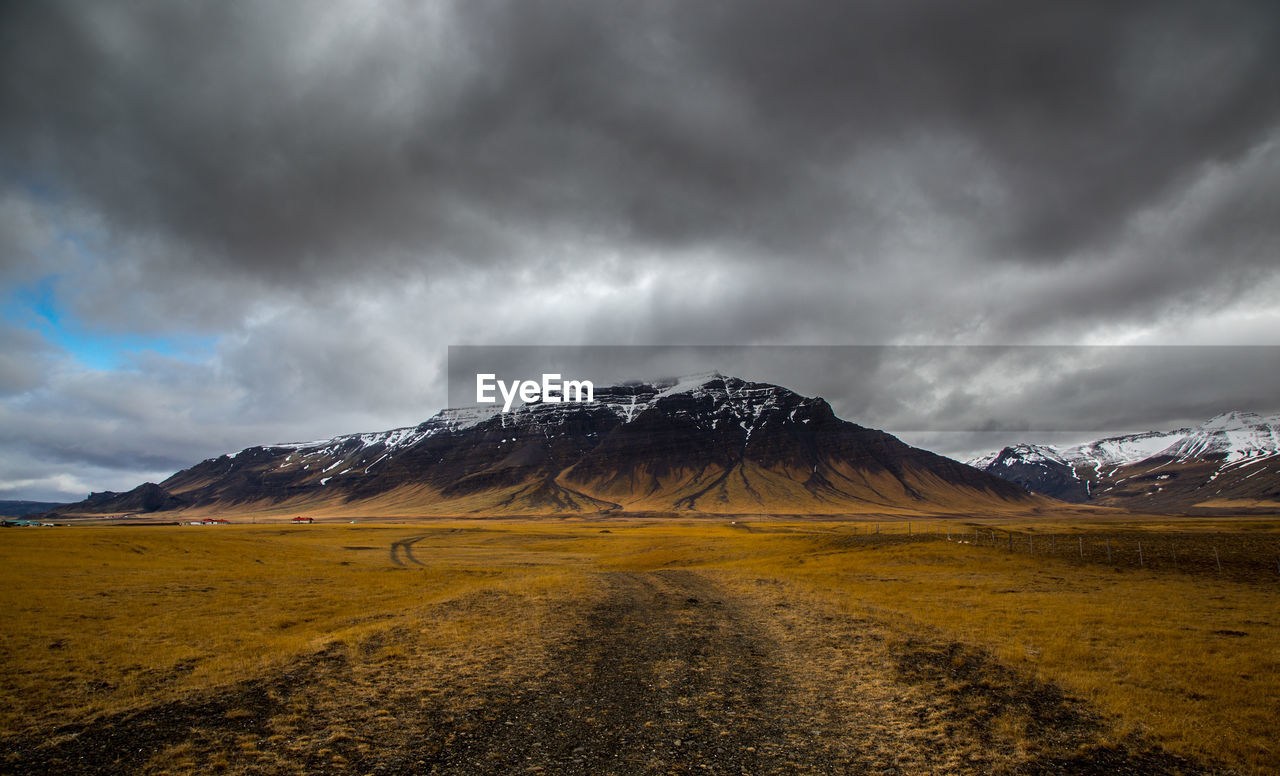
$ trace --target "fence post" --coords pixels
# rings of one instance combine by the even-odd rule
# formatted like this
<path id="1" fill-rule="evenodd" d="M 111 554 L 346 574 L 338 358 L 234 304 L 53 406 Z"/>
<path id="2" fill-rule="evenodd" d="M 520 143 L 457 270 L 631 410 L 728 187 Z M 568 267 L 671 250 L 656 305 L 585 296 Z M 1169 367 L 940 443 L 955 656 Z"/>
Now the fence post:
<path id="1" fill-rule="evenodd" d="M 1213 548 L 1214 555 L 1218 573 L 1222 573 L 1222 569 L 1218 551 L 1215 544 Z"/>
<path id="2" fill-rule="evenodd" d="M 912 528 L 911 523 L 909 520 L 907 523 L 908 532 L 908 536 L 912 536 Z"/>
<path id="3" fill-rule="evenodd" d="M 1034 555 L 1034 536 L 1031 534 L 1028 535 L 1029 543 L 1029 554 Z"/>
<path id="4" fill-rule="evenodd" d="M 1177 561 L 1176 546 L 1171 544 L 1171 550 L 1173 565 L 1173 567 L 1176 571 L 1177 567 Z"/>
<path id="5" fill-rule="evenodd" d="M 1110 546 L 1109 542 L 1109 538 L 1105 539 L 1106 544 L 1106 548 L 1108 560 L 1108 564 L 1112 566 L 1112 555 Z"/>
<path id="6" fill-rule="evenodd" d="M 1083 541 L 1082 536 L 1078 537 L 1079 556 L 1082 561 L 1084 559 L 1083 550 Z"/>
<path id="7" fill-rule="evenodd" d="M 1008 535 L 1009 543 L 1009 551 L 1012 552 L 1013 550 L 1013 535 L 1011 530 Z"/>
<path id="8" fill-rule="evenodd" d="M 1140 564 L 1140 568 L 1145 568 L 1145 565 L 1142 550 L 1141 544 L 1140 540 L 1137 544 Z"/>

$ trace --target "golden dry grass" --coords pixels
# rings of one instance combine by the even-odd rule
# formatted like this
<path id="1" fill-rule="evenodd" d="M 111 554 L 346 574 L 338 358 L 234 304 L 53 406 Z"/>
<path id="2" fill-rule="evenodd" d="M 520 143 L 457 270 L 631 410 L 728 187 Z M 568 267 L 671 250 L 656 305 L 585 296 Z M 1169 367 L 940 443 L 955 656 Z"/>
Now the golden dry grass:
<path id="1" fill-rule="evenodd" d="M 827 553 L 769 564 L 755 563 L 741 569 L 746 576 L 775 575 L 804 585 L 812 599 L 889 623 L 896 633 L 922 633 L 983 648 L 1006 665 L 1079 694 L 1118 720 L 1118 731 L 1147 734 L 1178 752 L 1217 759 L 1260 773 L 1274 772 L 1280 761 L 1270 733 L 1277 720 L 1276 700 L 1280 691 L 1280 586 L 1231 583 L 1211 578 L 1083 566 L 943 542 L 931 542 Z"/>
<path id="2" fill-rule="evenodd" d="M 500 644 L 528 643 L 529 671 L 547 645 L 563 635 L 597 571 L 699 567 L 749 600 L 764 579 L 796 605 L 817 640 L 824 612 L 864 618 L 895 638 L 958 642 L 986 652 L 1014 671 L 1057 685 L 1085 699 L 1114 722 L 1114 735 L 1142 734 L 1178 752 L 1259 774 L 1280 771 L 1280 753 L 1272 742 L 1280 690 L 1280 582 L 1242 582 L 1208 576 L 1114 570 L 941 541 L 894 542 L 884 535 L 906 524 L 884 522 L 880 541 L 869 538 L 870 522 L 682 520 L 432 522 L 397 526 L 359 525 L 188 527 L 121 527 L 9 530 L 0 535 L 0 612 L 0 732 L 13 733 L 155 703 L 269 674 L 334 645 L 373 654 L 381 678 L 407 654 L 456 673 L 463 664 L 480 682 Z M 1204 520 L 1203 530 L 1236 530 L 1241 524 Z M 411 553 L 392 563 L 391 545 L 406 541 Z M 1276 531 L 1276 524 L 1253 518 L 1246 530 Z M 393 632 L 415 634 L 377 647 L 380 637 Z M 170 751 L 165 758 L 181 771 L 183 751 Z M 1005 737 L 1016 742 L 1018 720 L 1009 720 Z M 1079 526 L 1064 518 L 1055 530 Z"/>
<path id="3" fill-rule="evenodd" d="M 442 563 L 401 567 L 388 562 L 388 545 L 397 538 L 424 531 L 330 526 L 321 532 L 303 527 L 196 528 L 183 526 L 10 530 L 0 536 L 0 608 L 7 618 L 0 639 L 0 729 L 11 730 L 153 702 L 191 690 L 222 685 L 273 670 L 335 642 L 352 642 L 396 625 L 428 605 L 488 589 L 528 592 L 572 585 L 561 569 L 551 566 L 503 565 L 500 553 L 469 563 L 462 552 Z"/>

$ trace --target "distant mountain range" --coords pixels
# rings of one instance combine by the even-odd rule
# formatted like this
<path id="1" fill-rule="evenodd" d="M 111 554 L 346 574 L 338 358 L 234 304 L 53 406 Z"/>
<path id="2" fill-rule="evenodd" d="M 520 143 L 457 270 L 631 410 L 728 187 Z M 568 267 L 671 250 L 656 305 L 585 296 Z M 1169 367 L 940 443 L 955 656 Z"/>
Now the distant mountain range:
<path id="1" fill-rule="evenodd" d="M 970 465 L 1036 492 L 1067 501 L 1147 510 L 1180 511 L 1195 508 L 1280 507 L 1280 415 L 1264 416 L 1249 412 L 1227 412 L 1193 427 L 1112 437 L 1070 447 L 1030 444 L 1015 445 L 969 461 Z"/>
<path id="2" fill-rule="evenodd" d="M 55 511 L 65 516 L 155 512 L 400 516 L 424 515 L 661 512 L 826 514 L 872 512 L 1005 510 L 1050 502 L 1014 484 L 939 455 L 907 445 L 891 435 L 837 418 L 826 400 L 801 396 L 783 387 L 712 374 L 670 382 L 599 387 L 592 403 L 534 403 L 503 413 L 493 409 L 446 409 L 418 426 L 309 442 L 254 447 L 198 463 L 157 484 L 149 483 L 127 493 L 99 493 Z"/>
<path id="3" fill-rule="evenodd" d="M 27 514 L 36 513 L 43 513 L 60 506 L 61 502 L 49 502 L 18 500 L 0 500 L 0 517 L 20 517 Z"/>

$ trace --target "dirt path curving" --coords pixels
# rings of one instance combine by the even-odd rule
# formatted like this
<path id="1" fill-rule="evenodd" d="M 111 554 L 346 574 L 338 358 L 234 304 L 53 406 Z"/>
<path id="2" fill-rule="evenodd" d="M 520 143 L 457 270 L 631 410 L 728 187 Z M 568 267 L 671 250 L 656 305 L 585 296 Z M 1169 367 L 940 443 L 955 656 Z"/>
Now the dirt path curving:
<path id="1" fill-rule="evenodd" d="M 389 554 L 392 564 L 399 567 L 407 567 L 411 564 L 418 566 L 425 565 L 415 557 L 413 550 L 413 546 L 424 539 L 428 538 L 430 533 L 394 541 L 391 545 Z"/>

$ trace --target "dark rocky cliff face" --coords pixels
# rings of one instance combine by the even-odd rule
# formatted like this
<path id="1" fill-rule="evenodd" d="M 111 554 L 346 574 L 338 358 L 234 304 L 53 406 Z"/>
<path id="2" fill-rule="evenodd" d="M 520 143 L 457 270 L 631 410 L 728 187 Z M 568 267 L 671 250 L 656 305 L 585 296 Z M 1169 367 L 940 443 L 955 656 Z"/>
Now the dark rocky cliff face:
<path id="1" fill-rule="evenodd" d="M 191 502 L 170 492 L 156 483 L 145 483 L 125 493 L 107 491 L 91 493 L 85 501 L 74 504 L 60 506 L 50 511 L 53 514 L 72 513 L 123 514 L 140 514 L 175 509 L 190 506 Z"/>

